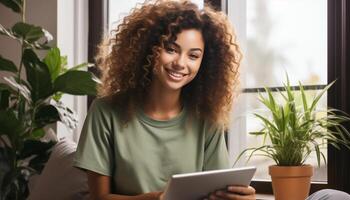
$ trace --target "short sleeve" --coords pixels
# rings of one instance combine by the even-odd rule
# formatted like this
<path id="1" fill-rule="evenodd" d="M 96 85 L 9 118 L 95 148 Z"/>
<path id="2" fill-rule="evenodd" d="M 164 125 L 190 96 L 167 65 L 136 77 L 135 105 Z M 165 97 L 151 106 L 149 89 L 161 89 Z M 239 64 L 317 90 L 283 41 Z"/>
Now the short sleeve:
<path id="1" fill-rule="evenodd" d="M 225 141 L 224 129 L 219 127 L 215 127 L 217 128 L 210 128 L 207 133 L 206 137 L 205 148 L 204 159 L 203 170 L 205 171 L 209 170 L 224 169 L 230 168 L 229 159 L 228 153 Z"/>
<path id="2" fill-rule="evenodd" d="M 113 157 L 113 146 L 111 136 L 111 128 L 110 111 L 107 107 L 106 103 L 102 102 L 102 100 L 98 99 L 92 103 L 87 116 L 84 123 L 78 145 L 73 165 L 79 168 L 92 171 L 103 175 L 110 176 L 112 175 Z"/>

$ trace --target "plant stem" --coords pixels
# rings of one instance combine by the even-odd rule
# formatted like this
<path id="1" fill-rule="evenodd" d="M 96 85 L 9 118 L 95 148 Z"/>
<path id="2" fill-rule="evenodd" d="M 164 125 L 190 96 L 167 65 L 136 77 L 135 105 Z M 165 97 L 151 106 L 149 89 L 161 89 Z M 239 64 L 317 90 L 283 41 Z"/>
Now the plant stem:
<path id="1" fill-rule="evenodd" d="M 23 66 L 23 58 L 24 48 L 25 50 L 23 40 L 22 38 L 21 45 L 21 57 L 19 69 L 18 74 L 18 78 L 19 80 L 18 81 L 22 80 L 21 79 L 21 73 Z"/>
<path id="2" fill-rule="evenodd" d="M 24 44 L 23 37 L 20 42 L 21 42 L 21 57 L 19 69 L 18 74 L 18 79 L 20 85 L 21 83 L 21 73 L 23 66 L 23 55 L 25 47 L 24 48 Z M 26 4 L 26 0 L 23 0 L 22 9 L 21 16 L 22 14 L 22 22 L 25 23 Z M 20 92 L 18 88 L 18 101 L 20 101 Z M 18 103 L 17 108 L 18 106 L 18 114 L 20 111 L 20 107 Z"/>
<path id="3" fill-rule="evenodd" d="M 19 70 L 18 74 L 19 82 L 21 77 L 21 73 L 23 62 L 23 58 L 24 46 L 24 42 L 22 37 L 21 42 L 21 58 Z M 22 11 L 22 22 L 25 23 L 25 19 L 26 7 L 26 0 L 23 0 Z"/>
<path id="4" fill-rule="evenodd" d="M 21 73 L 23 66 L 23 57 L 24 51 L 25 47 L 24 49 L 23 39 L 21 39 L 21 57 L 20 64 L 18 72 L 18 81 L 17 81 L 20 85 L 21 83 Z M 20 101 L 21 97 L 20 95 L 20 91 L 18 88 L 17 93 L 17 98 L 18 104 L 15 106 L 17 106 L 18 114 L 20 113 Z"/>
<path id="5" fill-rule="evenodd" d="M 33 133 L 35 126 L 34 128 L 35 123 L 34 125 L 35 118 L 35 114 L 38 107 L 39 106 L 35 103 L 33 106 L 33 110 L 31 114 L 31 122 L 29 132 L 28 131 L 29 136 L 32 136 L 32 131 Z"/>

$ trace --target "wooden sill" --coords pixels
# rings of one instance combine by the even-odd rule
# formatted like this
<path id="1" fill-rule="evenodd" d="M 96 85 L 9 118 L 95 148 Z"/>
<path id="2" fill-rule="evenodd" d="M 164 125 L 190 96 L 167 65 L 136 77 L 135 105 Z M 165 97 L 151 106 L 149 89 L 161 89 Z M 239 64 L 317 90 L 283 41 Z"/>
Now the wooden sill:
<path id="1" fill-rule="evenodd" d="M 256 194 L 256 199 L 259 200 L 274 200 L 274 196 L 271 194 Z"/>

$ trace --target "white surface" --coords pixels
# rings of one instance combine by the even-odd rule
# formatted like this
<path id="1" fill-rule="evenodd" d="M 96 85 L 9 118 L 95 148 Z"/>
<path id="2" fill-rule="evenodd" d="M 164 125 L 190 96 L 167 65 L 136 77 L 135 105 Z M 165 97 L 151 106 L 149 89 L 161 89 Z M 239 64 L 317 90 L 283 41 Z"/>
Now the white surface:
<path id="1" fill-rule="evenodd" d="M 254 174 L 257 168 L 253 167 L 245 167 L 243 168 L 238 168 L 219 170 L 192 173 L 173 175 L 167 186 L 165 190 L 164 196 L 166 200 L 187 200 L 202 199 L 212 192 L 219 189 L 225 189 L 229 185 L 249 185 Z"/>
<path id="2" fill-rule="evenodd" d="M 77 0 L 73 1 L 69 0 L 61 0 L 57 2 L 57 44 L 61 51 L 61 55 L 65 55 L 68 56 L 68 66 L 72 67 L 81 63 L 87 62 L 88 40 L 88 1 L 82 0 Z M 64 95 L 61 100 L 72 110 L 75 111 L 78 117 L 78 125 L 76 129 L 72 131 L 67 128 L 64 124 L 58 122 L 57 129 L 58 138 L 66 137 L 75 142 L 78 141 L 84 120 L 87 112 L 87 96 L 80 96 Z"/>

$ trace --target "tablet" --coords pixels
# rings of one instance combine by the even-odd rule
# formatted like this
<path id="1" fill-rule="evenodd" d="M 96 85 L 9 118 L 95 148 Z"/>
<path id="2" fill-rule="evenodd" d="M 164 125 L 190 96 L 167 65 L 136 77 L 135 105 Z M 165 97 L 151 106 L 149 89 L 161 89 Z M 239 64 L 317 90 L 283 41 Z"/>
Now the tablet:
<path id="1" fill-rule="evenodd" d="M 250 185 L 251 180 L 256 170 L 256 167 L 244 167 L 240 168 L 237 168 L 199 172 L 194 173 L 178 174 L 172 176 L 167 185 L 164 194 L 164 200 L 193 200 L 202 199 L 210 193 L 220 189 L 225 189 L 229 185 L 239 185 L 246 186 Z"/>

